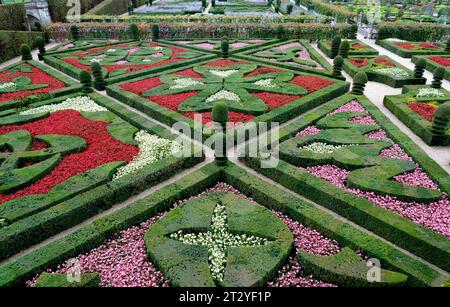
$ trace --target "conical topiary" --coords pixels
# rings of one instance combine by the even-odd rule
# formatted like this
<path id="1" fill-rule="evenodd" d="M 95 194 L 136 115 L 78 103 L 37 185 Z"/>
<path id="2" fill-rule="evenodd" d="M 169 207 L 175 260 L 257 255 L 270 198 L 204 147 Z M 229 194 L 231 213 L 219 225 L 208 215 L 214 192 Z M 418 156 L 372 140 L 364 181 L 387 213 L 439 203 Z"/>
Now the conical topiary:
<path id="1" fill-rule="evenodd" d="M 229 42 L 227 38 L 223 38 L 221 42 L 221 47 L 222 57 L 224 58 L 228 58 L 229 54 Z"/>
<path id="2" fill-rule="evenodd" d="M 93 73 L 94 79 L 94 88 L 100 91 L 104 91 L 106 87 L 106 84 L 104 80 L 101 65 L 97 62 L 93 62 L 91 65 L 92 75 Z"/>
<path id="3" fill-rule="evenodd" d="M 78 40 L 79 38 L 79 30 L 78 26 L 74 25 L 73 24 L 70 28 L 71 35 L 73 40 Z"/>
<path id="4" fill-rule="evenodd" d="M 442 80 L 444 79 L 446 72 L 445 68 L 441 67 L 439 67 L 435 70 L 434 74 L 434 78 L 432 82 L 432 88 L 438 89 L 441 88 L 442 84 Z"/>
<path id="5" fill-rule="evenodd" d="M 445 51 L 448 53 L 450 53 L 450 37 L 447 41 Z"/>
<path id="6" fill-rule="evenodd" d="M 39 51 L 38 56 L 39 60 L 42 61 L 43 59 L 44 54 L 46 53 L 45 44 L 45 39 L 42 37 L 37 37 L 35 42 L 37 47 Z"/>
<path id="7" fill-rule="evenodd" d="M 151 29 L 152 33 L 152 36 L 153 40 L 158 40 L 160 37 L 160 29 L 158 24 L 154 24 Z"/>
<path id="8" fill-rule="evenodd" d="M 442 145 L 443 139 L 446 134 L 447 133 L 450 121 L 450 102 L 447 102 L 440 105 L 436 110 L 434 114 L 431 131 L 433 136 L 433 145 Z"/>
<path id="9" fill-rule="evenodd" d="M 423 78 L 423 77 L 425 70 L 426 64 L 426 60 L 422 58 L 421 58 L 416 62 L 414 72 L 414 78 L 419 79 Z"/>
<path id="10" fill-rule="evenodd" d="M 131 39 L 135 40 L 139 40 L 139 30 L 136 24 L 135 25 L 134 23 L 130 25 L 128 31 L 129 31 L 129 35 L 131 38 Z"/>
<path id="11" fill-rule="evenodd" d="M 277 26 L 276 31 L 276 37 L 279 39 L 283 39 L 285 35 L 285 30 L 283 26 L 282 25 L 278 25 L 280 26 Z"/>
<path id="12" fill-rule="evenodd" d="M 212 111 L 212 120 L 220 124 L 221 128 L 221 132 L 217 132 L 216 138 L 215 153 L 215 160 L 218 165 L 225 165 L 228 160 L 227 156 L 226 133 L 226 126 L 228 119 L 228 105 L 224 102 L 218 102 L 214 104 Z M 217 142 L 221 142 L 222 146 L 218 146 Z"/>
<path id="13" fill-rule="evenodd" d="M 332 41 L 331 50 L 331 58 L 333 59 L 339 54 L 339 50 L 341 43 L 341 38 L 339 36 L 335 36 Z"/>
<path id="14" fill-rule="evenodd" d="M 365 87 L 368 81 L 368 78 L 366 73 L 361 71 L 355 75 L 353 79 L 353 83 L 352 94 L 357 95 L 363 95 L 364 93 Z"/>
<path id="15" fill-rule="evenodd" d="M 343 42 L 342 40 L 339 50 L 339 55 L 343 57 L 343 58 L 347 58 L 349 53 L 350 48 L 350 44 L 349 41 L 345 40 Z"/>
<path id="16" fill-rule="evenodd" d="M 82 85 L 82 91 L 85 95 L 86 94 L 93 92 L 92 85 L 92 79 L 91 75 L 88 71 L 84 70 L 82 70 L 79 75 L 80 81 Z"/>
<path id="17" fill-rule="evenodd" d="M 27 61 L 32 60 L 32 57 L 30 47 L 26 44 L 22 44 L 20 48 L 20 51 L 22 58 L 23 61 Z"/>
<path id="18" fill-rule="evenodd" d="M 356 24 L 352 24 L 350 30 L 349 38 L 352 39 L 357 39 L 358 25 Z"/>
<path id="19" fill-rule="evenodd" d="M 344 61 L 342 57 L 340 56 L 336 56 L 333 62 L 333 76 L 339 78 L 341 78 L 342 77 L 342 73 Z"/>

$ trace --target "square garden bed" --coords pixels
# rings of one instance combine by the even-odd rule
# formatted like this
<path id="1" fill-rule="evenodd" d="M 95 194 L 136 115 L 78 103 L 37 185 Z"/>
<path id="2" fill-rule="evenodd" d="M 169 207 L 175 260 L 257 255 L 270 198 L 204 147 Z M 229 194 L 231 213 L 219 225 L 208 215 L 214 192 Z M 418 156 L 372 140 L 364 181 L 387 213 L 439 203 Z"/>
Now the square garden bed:
<path id="1" fill-rule="evenodd" d="M 430 56 L 415 56 L 411 59 L 413 63 L 417 63 L 418 60 L 422 58 L 425 59 L 426 63 L 426 70 L 431 71 L 429 72 L 434 73 L 437 68 L 441 67 L 445 68 L 446 72 L 445 77 L 446 80 L 450 80 L 450 55 L 432 55 Z"/>
<path id="2" fill-rule="evenodd" d="M 385 48 L 402 57 L 406 58 L 410 58 L 415 55 L 424 55 L 445 54 L 445 48 L 436 44 L 429 43 L 425 42 L 413 42 L 405 41 L 394 39 L 386 39 L 377 41 L 377 44 Z"/>
<path id="3" fill-rule="evenodd" d="M 350 56 L 361 55 L 367 56 L 372 55 L 378 55 L 379 53 L 377 50 L 362 42 L 356 39 L 352 40 L 348 40 L 350 44 L 350 48 L 349 53 Z M 318 48 L 323 52 L 329 57 L 331 57 L 331 45 L 332 47 L 331 41 L 327 40 L 322 40 L 318 42 Z"/>

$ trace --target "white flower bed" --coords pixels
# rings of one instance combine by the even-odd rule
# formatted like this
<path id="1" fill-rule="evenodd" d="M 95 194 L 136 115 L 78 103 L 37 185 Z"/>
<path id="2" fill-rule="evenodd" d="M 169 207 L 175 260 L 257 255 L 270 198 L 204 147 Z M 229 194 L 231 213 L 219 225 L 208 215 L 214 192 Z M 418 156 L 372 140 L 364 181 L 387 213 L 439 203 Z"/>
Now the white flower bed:
<path id="1" fill-rule="evenodd" d="M 302 149 L 314 152 L 314 153 L 325 154 L 330 154 L 337 150 L 341 148 L 346 147 L 345 145 L 339 145 L 337 146 L 324 143 L 320 142 L 316 142 L 309 145 L 305 146 L 300 149 Z"/>
<path id="2" fill-rule="evenodd" d="M 421 88 L 420 90 L 419 88 L 418 94 L 415 96 L 419 98 L 428 97 L 443 97 L 446 95 L 438 89 L 430 88 Z"/>
<path id="3" fill-rule="evenodd" d="M 164 139 L 141 130 L 135 134 L 135 140 L 138 144 L 139 150 L 139 155 L 132 160 L 131 162 L 124 166 L 119 168 L 113 178 L 115 180 L 138 170 L 148 165 L 166 157 L 182 149 L 182 147 L 179 143 Z"/>
<path id="4" fill-rule="evenodd" d="M 50 113 L 63 110 L 73 110 L 81 112 L 101 112 L 108 111 L 107 109 L 95 103 L 90 97 L 84 96 L 78 96 L 80 97 L 69 98 L 62 102 L 62 103 L 50 105 L 46 105 L 20 112 L 20 115 L 26 115 L 44 113 L 50 112 Z"/>
<path id="5" fill-rule="evenodd" d="M 379 69 L 375 69 L 374 71 L 381 74 L 389 75 L 395 77 L 402 78 L 406 78 L 410 76 L 408 72 L 403 69 L 399 68 L 383 68 Z"/>
<path id="6" fill-rule="evenodd" d="M 275 88 L 278 86 L 274 83 L 272 83 L 273 81 L 273 79 L 262 79 L 255 82 L 253 83 L 256 85 L 268 88 Z"/>
<path id="7" fill-rule="evenodd" d="M 109 49 L 108 48 L 107 53 L 112 53 L 116 52 L 116 49 Z"/>
<path id="8" fill-rule="evenodd" d="M 102 61 L 102 58 L 93 58 L 89 61 L 92 62 L 97 62 L 98 63 Z"/>
<path id="9" fill-rule="evenodd" d="M 241 100 L 239 96 L 236 94 L 232 92 L 230 92 L 226 90 L 222 90 L 218 92 L 217 92 L 206 99 L 206 103 L 207 101 L 208 103 L 223 99 L 232 101 L 236 101 L 238 102 Z"/>
<path id="10" fill-rule="evenodd" d="M 227 261 L 227 251 L 229 247 L 250 246 L 259 246 L 268 244 L 270 241 L 264 238 L 242 234 L 243 235 L 238 235 L 230 233 L 227 228 L 227 218 L 225 206 L 217 204 L 214 211 L 211 224 L 211 228 L 205 233 L 191 233 L 185 234 L 181 231 L 171 234 L 170 238 L 180 241 L 186 244 L 204 246 L 208 249 L 210 270 L 213 280 L 220 283 L 223 282 L 224 273 Z"/>
<path id="11" fill-rule="evenodd" d="M 172 82 L 174 82 L 174 85 L 170 86 L 169 90 L 170 89 L 182 89 L 190 87 L 194 85 L 199 85 L 203 84 L 202 82 L 189 78 L 183 78 L 181 79 L 176 79 Z"/>
<path id="12" fill-rule="evenodd" d="M 0 90 L 8 90 L 13 88 L 16 87 L 16 84 L 12 82 L 8 82 L 4 83 L 0 83 Z"/>
<path id="13" fill-rule="evenodd" d="M 222 78 L 226 78 L 229 77 L 235 73 L 239 71 L 237 70 L 210 70 L 209 72 L 213 74 Z"/>

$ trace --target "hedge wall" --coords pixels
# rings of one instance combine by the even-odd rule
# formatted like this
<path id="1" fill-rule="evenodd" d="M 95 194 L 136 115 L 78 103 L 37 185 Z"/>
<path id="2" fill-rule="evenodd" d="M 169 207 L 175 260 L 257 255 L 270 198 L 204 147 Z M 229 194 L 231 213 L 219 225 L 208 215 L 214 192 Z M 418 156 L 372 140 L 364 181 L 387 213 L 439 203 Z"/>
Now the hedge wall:
<path id="1" fill-rule="evenodd" d="M 23 3 L 18 3 L 14 4 L 6 4 L 0 5 L 0 30 L 6 30 L 27 31 L 27 20 L 25 8 Z"/>
<path id="2" fill-rule="evenodd" d="M 431 23 L 408 23 L 388 22 L 384 22 L 379 25 L 378 30 L 378 39 L 393 38 L 397 38 L 405 40 L 414 41 L 436 41 L 442 39 L 444 35 L 450 34 L 450 27 L 445 25 L 439 25 Z"/>
<path id="3" fill-rule="evenodd" d="M 49 7 L 49 11 L 53 22 L 62 22 L 66 21 L 66 16 L 69 9 L 67 5 L 67 0 L 48 0 Z M 104 1 L 102 0 L 80 0 L 81 4 L 81 14 L 85 13 L 90 9 L 102 2 Z M 117 0 L 114 3 L 118 2 Z"/>
<path id="4" fill-rule="evenodd" d="M 34 42 L 37 37 L 42 35 L 42 33 L 38 32 L 14 31 L 0 31 L 0 63 L 4 62 L 20 54 L 20 46 L 25 43 L 33 47 Z"/>
<path id="5" fill-rule="evenodd" d="M 338 21 L 344 21 L 348 19 L 352 19 L 356 17 L 356 14 L 345 9 L 342 9 L 326 1 L 320 0 L 300 0 L 300 4 L 301 4 L 307 7 L 311 7 L 317 12 L 327 16 L 336 17 Z"/>

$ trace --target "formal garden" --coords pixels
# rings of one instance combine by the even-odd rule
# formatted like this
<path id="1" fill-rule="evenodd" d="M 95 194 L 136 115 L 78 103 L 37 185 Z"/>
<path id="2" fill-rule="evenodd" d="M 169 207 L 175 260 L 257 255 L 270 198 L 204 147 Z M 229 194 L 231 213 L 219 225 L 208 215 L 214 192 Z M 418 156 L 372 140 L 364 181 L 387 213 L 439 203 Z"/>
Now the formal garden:
<path id="1" fill-rule="evenodd" d="M 360 17 L 371 16 L 375 8 L 364 0 L 340 2 L 320 0 L 196 0 L 106 1 L 81 1 L 82 14 L 77 23 L 66 15 L 68 10 L 57 1 L 47 1 L 52 23 L 34 22 L 25 3 L 0 2 L 0 287 L 425 287 L 450 287 L 450 254 L 450 29 L 445 20 L 449 6 L 441 1 L 414 1 L 382 2 L 378 7 L 383 20 L 374 25 Z"/>

